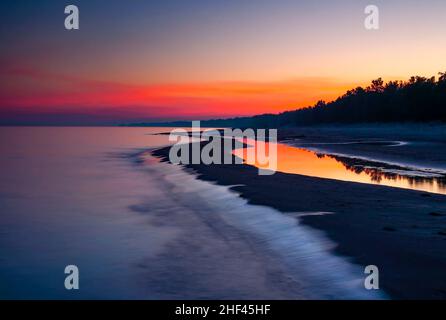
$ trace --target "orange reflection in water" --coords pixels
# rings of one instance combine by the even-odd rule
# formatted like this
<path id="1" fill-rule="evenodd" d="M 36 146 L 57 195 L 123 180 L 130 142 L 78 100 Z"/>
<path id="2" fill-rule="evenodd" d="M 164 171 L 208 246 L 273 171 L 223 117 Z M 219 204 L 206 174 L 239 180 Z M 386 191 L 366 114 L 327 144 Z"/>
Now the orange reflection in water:
<path id="1" fill-rule="evenodd" d="M 315 152 L 300 148 L 293 147 L 280 143 L 275 145 L 277 146 L 277 171 L 279 172 L 304 175 L 308 176 L 354 182 L 380 185 L 408 189 L 430 192 L 431 193 L 446 194 L 446 177 L 426 177 L 403 175 L 378 167 L 365 166 L 349 163 L 348 159 L 329 155 L 322 155 Z M 260 168 L 266 168 L 257 163 L 257 161 L 248 161 L 246 149 L 234 150 L 234 154 L 244 159 L 246 163 L 253 165 Z M 257 145 L 264 143 L 256 141 Z M 248 144 L 253 145 L 252 140 Z"/>

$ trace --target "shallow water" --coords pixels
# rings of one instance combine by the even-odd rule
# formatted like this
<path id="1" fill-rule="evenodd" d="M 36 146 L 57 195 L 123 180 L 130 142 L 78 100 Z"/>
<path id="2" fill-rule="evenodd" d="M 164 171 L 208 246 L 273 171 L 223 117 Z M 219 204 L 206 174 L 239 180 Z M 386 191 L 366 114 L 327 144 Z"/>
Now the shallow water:
<path id="1" fill-rule="evenodd" d="M 156 255 L 174 234 L 176 230 L 156 228 L 150 225 L 145 217 L 131 212 L 130 206 L 144 199 L 148 193 L 156 191 L 157 183 L 136 170 L 127 159 L 122 159 L 119 154 L 132 151 L 137 148 L 166 144 L 166 136 L 147 136 L 153 129 L 109 128 L 0 128 L 0 169 L 1 173 L 0 188 L 0 263 L 0 298 L 132 298 L 144 296 L 145 290 L 140 286 L 141 272 L 136 266 L 141 257 Z M 77 292 L 64 290 L 63 282 L 65 277 L 64 267 L 73 263 L 80 268 L 81 289 Z"/>
<path id="2" fill-rule="evenodd" d="M 169 129 L 144 128 L 0 128 L 0 167 L 2 178 L 0 182 L 0 298 L 115 299 L 185 299 L 202 298 L 227 299 L 286 298 L 383 298 L 383 293 L 369 292 L 362 287 L 363 269 L 329 253 L 333 245 L 324 236 L 300 225 L 294 215 L 285 215 L 266 207 L 251 206 L 227 188 L 200 181 L 178 166 L 161 163 L 144 150 L 168 144 L 167 136 L 151 134 Z M 72 263 L 80 268 L 80 291 L 69 291 L 64 288 L 64 267 Z"/>
<path id="3" fill-rule="evenodd" d="M 424 168 L 420 168 L 396 165 L 360 158 L 319 151 L 277 143 L 277 171 L 280 172 L 304 175 L 308 176 L 379 185 L 422 191 L 440 194 L 446 194 L 446 173 Z M 249 161 L 246 151 L 240 150 L 233 153 L 242 158 L 248 163 L 261 167 L 263 167 L 254 161 Z M 380 142 L 387 143 L 393 147 L 398 148 L 402 143 Z"/>

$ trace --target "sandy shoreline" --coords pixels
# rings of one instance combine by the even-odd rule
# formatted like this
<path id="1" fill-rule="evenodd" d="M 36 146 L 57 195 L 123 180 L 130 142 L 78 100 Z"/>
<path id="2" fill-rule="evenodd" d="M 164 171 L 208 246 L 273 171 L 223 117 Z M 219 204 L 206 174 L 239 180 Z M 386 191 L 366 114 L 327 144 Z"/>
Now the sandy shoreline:
<path id="1" fill-rule="evenodd" d="M 288 216 L 270 207 L 246 205 L 246 200 L 239 197 L 226 186 L 217 185 L 198 179 L 187 169 L 160 162 L 147 152 L 135 154 L 132 159 L 140 159 L 141 168 L 150 172 L 150 176 L 160 185 L 160 189 L 175 205 L 165 209 L 160 214 L 156 208 L 160 206 L 150 201 L 134 208 L 140 213 L 155 218 L 153 222 L 157 225 L 168 226 L 178 228 L 177 237 L 169 242 L 163 253 L 141 262 L 141 266 L 147 271 L 145 281 L 158 298 L 177 299 L 199 298 L 204 299 L 286 299 L 387 299 L 383 291 L 366 291 L 363 286 L 363 269 L 344 258 L 332 254 L 328 249 L 334 244 L 319 232 L 301 224 L 296 224 L 296 219 L 292 216 Z"/>
<path id="2" fill-rule="evenodd" d="M 394 299 L 446 299 L 446 196 L 402 189 L 310 177 L 293 174 L 277 173 L 271 176 L 258 176 L 257 168 L 246 165 L 187 165 L 195 171 L 199 179 L 231 187 L 251 204 L 268 206 L 287 214 L 303 212 L 334 212 L 329 215 L 300 215 L 297 219 L 306 225 L 322 231 L 337 244 L 334 253 L 350 258 L 352 262 L 364 266 L 372 264 L 380 268 L 380 287 Z M 168 162 L 169 147 L 153 151 L 154 155 Z"/>

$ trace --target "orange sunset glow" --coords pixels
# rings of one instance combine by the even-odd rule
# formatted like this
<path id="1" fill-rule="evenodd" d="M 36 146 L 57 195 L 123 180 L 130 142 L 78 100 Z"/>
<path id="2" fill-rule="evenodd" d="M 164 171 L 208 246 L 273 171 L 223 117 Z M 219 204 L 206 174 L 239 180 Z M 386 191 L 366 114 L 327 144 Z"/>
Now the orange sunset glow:
<path id="1" fill-rule="evenodd" d="M 19 19 L 10 23 L 11 29 L 1 34 L 2 42 L 7 44 L 0 53 L 0 114 L 4 123 L 89 123 L 100 124 L 144 121 L 222 118 L 279 112 L 312 106 L 319 100 L 331 101 L 353 88 L 367 84 L 378 77 L 388 80 L 402 80 L 414 75 L 431 76 L 446 68 L 444 57 L 446 43 L 442 29 L 444 2 L 434 2 L 427 7 L 414 2 L 408 5 L 396 1 L 383 4 L 381 30 L 371 31 L 364 29 L 364 3 L 352 1 L 327 2 L 323 5 L 286 0 L 256 3 L 246 1 L 217 4 L 195 1 L 191 3 L 174 2 L 171 6 L 160 3 L 140 3 L 129 6 L 124 2 L 113 0 L 106 11 L 97 3 L 82 1 L 82 25 L 79 30 L 67 31 L 62 27 L 56 7 L 43 3 L 40 16 L 32 6 L 7 6 L 6 10 Z M 38 30 L 32 26 L 40 20 Z"/>
<path id="2" fill-rule="evenodd" d="M 320 78 L 313 78 L 276 82 L 220 82 L 198 83 L 133 85 L 103 81 L 96 81 L 51 74 L 29 70 L 12 70 L 8 75 L 14 78 L 25 78 L 29 83 L 29 89 L 13 95 L 4 92 L 0 99 L 4 105 L 32 110 L 33 106 L 42 106 L 43 110 L 64 106 L 68 109 L 78 106 L 95 109 L 107 106 L 123 108 L 129 106 L 141 112 L 147 111 L 147 105 L 152 105 L 163 108 L 164 114 L 172 116 L 176 113 L 185 116 L 221 116 L 250 115 L 258 113 L 275 113 L 312 104 L 319 99 L 331 100 L 348 90 L 353 84 L 341 84 L 333 80 Z M 52 86 L 50 91 L 44 86 L 36 92 L 42 82 Z"/>
<path id="3" fill-rule="evenodd" d="M 270 143 L 260 149 L 265 150 L 266 160 L 273 149 L 277 150 L 277 162 L 271 163 L 275 160 L 271 158 L 267 161 L 263 160 L 259 163 L 259 155 L 249 155 L 248 149 L 239 149 L 234 151 L 235 155 L 243 159 L 245 163 L 261 168 L 271 170 L 275 169 L 279 172 L 295 174 L 328 179 L 332 179 L 344 181 L 351 181 L 368 184 L 377 184 L 392 187 L 407 189 L 413 189 L 415 185 L 417 190 L 441 194 L 446 194 L 446 187 L 435 179 L 416 179 L 403 175 L 378 173 L 373 170 L 346 170 L 346 165 L 341 161 L 333 157 L 325 155 L 319 155 L 315 152 L 301 148 L 294 147 L 280 143 L 274 144 L 272 147 Z M 265 142 L 248 140 L 248 145 L 257 147 Z"/>
<path id="4" fill-rule="evenodd" d="M 349 303 L 394 300 L 446 300 L 446 0 L 69 0 L 0 0 L 0 190 L 0 301 L 112 301 L 113 308 L 101 307 L 116 314 L 115 301 L 124 301 L 127 316 L 131 301 L 143 301 L 144 314 L 166 315 L 160 319 L 279 319 L 298 318 L 307 304 L 312 315 L 323 309 L 337 311 L 336 302 L 319 309 L 316 304 L 329 300 L 344 301 L 342 308 L 349 312 Z"/>

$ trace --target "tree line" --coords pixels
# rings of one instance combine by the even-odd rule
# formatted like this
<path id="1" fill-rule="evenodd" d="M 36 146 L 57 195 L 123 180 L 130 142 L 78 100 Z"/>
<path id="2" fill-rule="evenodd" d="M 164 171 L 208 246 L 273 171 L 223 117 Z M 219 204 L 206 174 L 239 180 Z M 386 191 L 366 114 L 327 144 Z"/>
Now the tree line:
<path id="1" fill-rule="evenodd" d="M 360 87 L 350 90 L 332 102 L 319 101 L 313 106 L 277 114 L 264 114 L 251 117 L 242 117 L 227 119 L 206 120 L 201 122 L 202 126 L 213 127 L 256 127 L 269 128 L 292 127 L 306 125 L 341 124 L 373 123 L 408 122 L 446 122 L 446 72 L 440 72 L 437 80 L 435 76 L 428 78 L 415 75 L 406 81 L 391 81 L 384 83 L 381 77 L 372 81 L 370 85 L 364 88 Z M 191 125 L 189 122 L 177 122 L 169 124 Z M 161 124 L 159 123 L 155 125 L 166 125 L 167 123 Z"/>
<path id="2" fill-rule="evenodd" d="M 381 78 L 373 80 L 367 88 L 358 87 L 348 91 L 342 96 L 330 103 L 320 101 L 311 107 L 289 113 L 279 115 L 285 122 L 290 121 L 297 124 L 326 123 L 334 122 L 339 123 L 397 122 L 427 122 L 446 121 L 446 73 L 440 73 L 438 81 L 434 77 L 428 78 L 417 76 L 412 77 L 407 81 L 390 81 L 385 84 Z"/>

